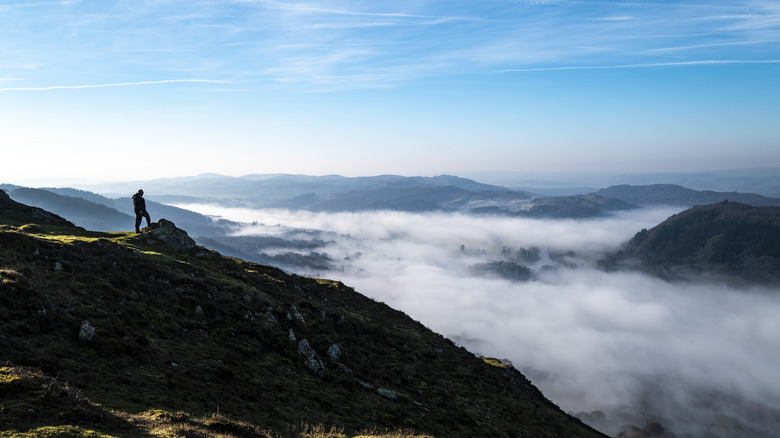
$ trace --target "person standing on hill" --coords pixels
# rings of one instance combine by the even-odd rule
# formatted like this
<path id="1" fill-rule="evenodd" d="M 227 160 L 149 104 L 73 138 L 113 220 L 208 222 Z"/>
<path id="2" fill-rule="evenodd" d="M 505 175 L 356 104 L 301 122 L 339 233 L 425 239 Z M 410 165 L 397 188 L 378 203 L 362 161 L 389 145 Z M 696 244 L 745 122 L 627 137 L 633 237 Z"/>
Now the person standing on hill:
<path id="1" fill-rule="evenodd" d="M 140 188 L 137 193 L 132 196 L 134 209 L 135 213 L 135 232 L 140 233 L 139 227 L 143 218 L 146 218 L 147 227 L 150 226 L 150 222 L 151 222 L 149 213 L 146 210 L 145 200 L 143 197 L 144 192 Z"/>

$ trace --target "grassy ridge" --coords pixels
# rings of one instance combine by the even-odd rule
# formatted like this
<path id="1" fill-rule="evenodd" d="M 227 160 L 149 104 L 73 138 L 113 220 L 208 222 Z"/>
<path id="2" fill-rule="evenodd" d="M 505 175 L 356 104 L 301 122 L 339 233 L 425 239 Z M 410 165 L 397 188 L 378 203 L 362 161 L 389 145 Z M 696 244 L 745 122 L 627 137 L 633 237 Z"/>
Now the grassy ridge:
<path id="1" fill-rule="evenodd" d="M 376 431 L 373 436 L 602 437 L 552 404 L 515 369 L 480 359 L 400 312 L 363 296 L 339 282 L 290 275 L 274 268 L 227 257 L 201 247 L 177 251 L 151 234 L 94 233 L 60 223 L 27 224 L 0 199 L 0 245 L 0 364 L 7 364 L 0 375 L 0 416 L 5 436 L 47 436 L 44 427 L 59 427 L 64 436 L 291 436 L 359 436 L 367 431 L 406 430 L 401 435 Z M 90 341 L 79 336 L 84 320 L 96 330 Z M 167 423 L 193 431 L 158 432 Z M 57 411 L 58 415 L 25 416 L 30 408 L 35 412 Z M 317 357 L 307 362 L 303 339 Z M 23 397 L 15 403 L 9 394 Z M 65 394 L 65 405 L 56 394 Z"/>

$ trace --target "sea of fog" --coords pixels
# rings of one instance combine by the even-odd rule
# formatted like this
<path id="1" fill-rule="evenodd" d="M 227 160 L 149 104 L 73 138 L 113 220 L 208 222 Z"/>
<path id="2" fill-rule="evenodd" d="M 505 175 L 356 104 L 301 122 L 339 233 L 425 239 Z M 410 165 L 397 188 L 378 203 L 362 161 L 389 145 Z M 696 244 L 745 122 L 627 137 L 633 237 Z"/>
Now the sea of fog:
<path id="1" fill-rule="evenodd" d="M 655 420 L 680 436 L 776 436 L 780 419 L 780 291 L 761 288 L 738 289 L 712 282 L 671 283 L 637 272 L 602 272 L 595 267 L 599 257 L 630 239 L 638 230 L 655 226 L 681 209 L 645 209 L 592 220 L 545 220 L 436 213 L 419 214 L 395 212 L 318 213 L 300 211 L 232 209 L 206 205 L 186 205 L 189 209 L 243 223 L 234 234 L 322 240 L 319 250 L 334 261 L 332 270 L 296 273 L 340 280 L 366 296 L 385 302 L 477 354 L 503 359 L 522 371 L 553 401 L 613 437 L 623 423 L 641 426 Z M 529 264 L 536 274 L 529 282 L 475 274 L 474 265 L 504 259 L 522 248 L 539 248 L 539 260 Z"/>

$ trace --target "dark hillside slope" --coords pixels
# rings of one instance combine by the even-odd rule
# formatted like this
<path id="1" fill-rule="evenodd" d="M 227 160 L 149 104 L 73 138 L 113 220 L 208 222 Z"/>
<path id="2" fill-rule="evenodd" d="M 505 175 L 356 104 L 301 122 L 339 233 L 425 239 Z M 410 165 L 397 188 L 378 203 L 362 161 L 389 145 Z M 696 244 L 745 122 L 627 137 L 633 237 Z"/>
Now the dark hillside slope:
<path id="1" fill-rule="evenodd" d="M 58 194 L 48 190 L 29 188 L 19 188 L 9 192 L 9 196 L 19 202 L 29 205 L 33 205 L 67 218 L 80 226 L 91 230 L 104 231 L 130 229 L 134 220 L 133 216 L 121 212 L 109 206 L 79 197 Z"/>
<path id="2" fill-rule="evenodd" d="M 608 259 L 605 263 L 610 267 L 634 267 L 650 271 L 668 278 L 675 278 L 698 274 L 706 274 L 727 279 L 737 279 L 742 281 L 764 283 L 780 283 L 780 207 L 756 207 L 734 202 L 723 202 L 718 204 L 697 206 L 672 216 L 659 225 L 649 230 L 643 230 L 636 234 L 623 250 Z"/>
<path id="3" fill-rule="evenodd" d="M 58 221 L 39 220 L 0 192 L 0 365 L 0 395 L 14 395 L 23 389 L 5 385 L 19 375 L 30 374 L 28 382 L 45 381 L 35 369 L 80 392 L 59 391 L 77 401 L 84 397 L 104 408 L 114 409 L 108 421 L 105 413 L 80 402 L 74 404 L 84 415 L 35 407 L 0 396 L 0 424 L 18 430 L 64 424 L 127 436 L 133 433 L 113 430 L 117 423 L 127 423 L 121 413 L 160 412 L 162 416 L 200 418 L 215 413 L 259 426 L 277 436 L 299 436 L 290 429 L 305 424 L 343 427 L 346 433 L 373 428 L 409 428 L 439 437 L 603 437 L 556 407 L 515 368 L 479 358 L 401 313 L 360 294 L 338 282 L 289 275 L 277 269 L 226 257 L 196 245 L 167 220 L 143 234 L 89 232 Z M 60 413 L 52 417 L 47 409 Z"/>

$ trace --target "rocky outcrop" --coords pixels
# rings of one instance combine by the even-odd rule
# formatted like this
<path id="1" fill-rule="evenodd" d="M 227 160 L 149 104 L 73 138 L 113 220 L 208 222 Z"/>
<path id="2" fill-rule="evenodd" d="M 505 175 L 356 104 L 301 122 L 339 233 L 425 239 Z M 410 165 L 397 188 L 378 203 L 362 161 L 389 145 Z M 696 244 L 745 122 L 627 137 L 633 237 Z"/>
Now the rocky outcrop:
<path id="1" fill-rule="evenodd" d="M 142 230 L 146 235 L 154 237 L 157 239 L 166 243 L 174 249 L 189 249 L 197 246 L 196 242 L 191 238 L 189 236 L 186 231 L 176 227 L 174 223 L 166 219 L 161 219 L 157 222 L 153 223 L 148 227 Z"/>
<path id="2" fill-rule="evenodd" d="M 79 340 L 84 342 L 88 342 L 93 340 L 95 329 L 87 319 L 81 323 L 79 334 Z"/>
<path id="3" fill-rule="evenodd" d="M 304 357 L 304 362 L 307 368 L 309 368 L 313 372 L 320 377 L 324 377 L 324 365 L 320 358 L 310 345 L 306 339 L 303 339 L 298 345 L 298 350 L 300 354 Z"/>

